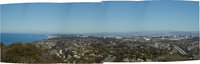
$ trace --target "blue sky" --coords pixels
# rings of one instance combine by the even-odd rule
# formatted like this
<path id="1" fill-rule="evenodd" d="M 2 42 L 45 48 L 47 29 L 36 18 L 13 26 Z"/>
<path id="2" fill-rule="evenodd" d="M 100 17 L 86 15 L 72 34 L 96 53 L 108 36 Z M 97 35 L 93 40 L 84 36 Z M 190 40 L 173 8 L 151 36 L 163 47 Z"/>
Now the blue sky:
<path id="1" fill-rule="evenodd" d="M 112 2 L 90 3 L 33 3 L 15 4 L 11 4 L 1 5 L 1 32 L 4 33 L 79 33 L 102 32 L 133 32 L 137 31 L 156 30 L 163 30 L 186 31 L 198 31 L 199 27 L 199 2 L 185 1 L 148 1 L 134 2 L 122 1 L 118 1 L 116 2 Z"/>

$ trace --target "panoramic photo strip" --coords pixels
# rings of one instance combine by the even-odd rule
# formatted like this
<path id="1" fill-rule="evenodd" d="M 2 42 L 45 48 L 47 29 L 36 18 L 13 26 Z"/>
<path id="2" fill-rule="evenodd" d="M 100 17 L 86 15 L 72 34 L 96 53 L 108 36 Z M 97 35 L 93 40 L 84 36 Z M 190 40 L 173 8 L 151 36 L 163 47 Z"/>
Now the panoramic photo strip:
<path id="1" fill-rule="evenodd" d="M 61 3 L 21 3 L 1 4 L 1 29 L 0 38 L 1 62 L 6 63 L 76 63 L 93 63 L 116 62 L 168 62 L 187 61 L 200 60 L 199 33 L 199 1 L 183 1 L 165 0 L 163 1 L 113 1 L 91 2 L 83 2 Z"/>

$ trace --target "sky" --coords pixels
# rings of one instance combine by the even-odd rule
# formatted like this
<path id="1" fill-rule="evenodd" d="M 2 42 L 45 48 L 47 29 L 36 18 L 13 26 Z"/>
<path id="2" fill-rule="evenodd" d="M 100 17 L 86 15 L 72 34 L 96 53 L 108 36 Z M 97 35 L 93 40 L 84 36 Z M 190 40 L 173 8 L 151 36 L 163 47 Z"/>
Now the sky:
<path id="1" fill-rule="evenodd" d="M 127 1 L 103 1 L 105 2 L 93 3 L 27 3 L 9 4 L 5 4 L 1 5 L 1 33 L 83 33 L 106 32 L 133 32 L 137 31 L 158 30 L 163 30 L 186 31 L 198 31 L 199 27 L 199 2 L 185 1 L 131 1 L 133 2 Z"/>

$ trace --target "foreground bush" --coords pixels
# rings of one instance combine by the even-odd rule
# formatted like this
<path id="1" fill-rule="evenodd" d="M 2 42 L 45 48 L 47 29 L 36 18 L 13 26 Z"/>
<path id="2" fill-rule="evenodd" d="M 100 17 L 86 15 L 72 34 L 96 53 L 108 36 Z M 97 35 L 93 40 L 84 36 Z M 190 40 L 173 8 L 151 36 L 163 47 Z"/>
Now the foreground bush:
<path id="1" fill-rule="evenodd" d="M 48 63 L 46 62 L 50 63 L 54 63 L 61 62 L 61 58 L 60 60 L 56 55 L 53 55 L 49 54 L 49 50 L 47 49 L 45 49 L 39 48 L 34 45 L 30 43 L 24 43 L 26 44 L 18 43 L 14 43 L 6 46 L 1 43 L 1 62 L 5 62 L 18 63 Z"/>

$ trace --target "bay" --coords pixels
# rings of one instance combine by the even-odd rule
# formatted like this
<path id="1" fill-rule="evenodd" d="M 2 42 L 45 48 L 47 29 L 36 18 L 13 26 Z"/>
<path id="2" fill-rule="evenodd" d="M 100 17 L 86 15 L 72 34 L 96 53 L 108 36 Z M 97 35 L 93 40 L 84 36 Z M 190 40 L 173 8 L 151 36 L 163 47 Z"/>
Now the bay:
<path id="1" fill-rule="evenodd" d="M 5 45 L 7 45 L 18 42 L 27 43 L 31 43 L 35 41 L 46 39 L 48 39 L 48 36 L 44 34 L 30 34 L 16 33 L 1 33 L 0 41 Z"/>

